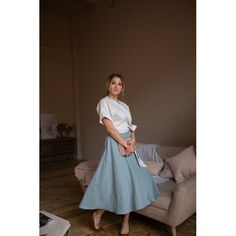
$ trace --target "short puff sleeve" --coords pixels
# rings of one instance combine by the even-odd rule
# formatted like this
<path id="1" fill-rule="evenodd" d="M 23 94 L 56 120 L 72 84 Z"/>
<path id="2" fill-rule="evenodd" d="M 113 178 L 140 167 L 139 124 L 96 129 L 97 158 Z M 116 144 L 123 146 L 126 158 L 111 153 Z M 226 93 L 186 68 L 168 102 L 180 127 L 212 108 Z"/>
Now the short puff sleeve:
<path id="1" fill-rule="evenodd" d="M 100 101 L 97 106 L 97 109 L 96 109 L 98 113 L 99 117 L 99 123 L 103 125 L 104 125 L 102 121 L 102 120 L 104 117 L 107 118 L 112 121 L 111 113 L 109 109 L 107 101 L 104 99 L 100 100 Z"/>

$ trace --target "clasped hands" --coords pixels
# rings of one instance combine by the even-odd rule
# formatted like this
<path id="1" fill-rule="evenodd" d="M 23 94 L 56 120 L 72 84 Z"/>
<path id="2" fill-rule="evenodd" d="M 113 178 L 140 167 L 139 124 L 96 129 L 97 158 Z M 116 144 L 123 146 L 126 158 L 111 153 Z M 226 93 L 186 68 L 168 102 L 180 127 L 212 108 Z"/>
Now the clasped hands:
<path id="1" fill-rule="evenodd" d="M 135 147 L 134 143 L 132 139 L 128 139 L 130 140 L 127 140 L 127 147 L 123 147 L 125 148 L 125 155 L 126 157 L 130 155 L 134 152 L 135 148 Z"/>

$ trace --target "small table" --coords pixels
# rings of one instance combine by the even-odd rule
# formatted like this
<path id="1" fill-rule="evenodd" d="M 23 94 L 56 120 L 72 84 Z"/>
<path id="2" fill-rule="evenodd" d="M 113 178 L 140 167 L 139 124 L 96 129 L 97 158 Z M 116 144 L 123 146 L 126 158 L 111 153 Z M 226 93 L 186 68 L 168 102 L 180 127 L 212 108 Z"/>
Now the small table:
<path id="1" fill-rule="evenodd" d="M 75 157 L 76 153 L 76 138 L 74 137 L 64 137 L 62 138 L 40 139 L 40 162 L 43 163 L 68 159 L 72 159 Z"/>
<path id="2" fill-rule="evenodd" d="M 55 236 L 67 236 L 69 235 L 70 225 L 71 227 L 70 222 L 64 219 L 52 214 L 45 211 L 40 211 L 40 212 L 49 217 L 53 219 L 54 220 L 45 225 L 41 227 L 40 228 L 40 235 Z"/>

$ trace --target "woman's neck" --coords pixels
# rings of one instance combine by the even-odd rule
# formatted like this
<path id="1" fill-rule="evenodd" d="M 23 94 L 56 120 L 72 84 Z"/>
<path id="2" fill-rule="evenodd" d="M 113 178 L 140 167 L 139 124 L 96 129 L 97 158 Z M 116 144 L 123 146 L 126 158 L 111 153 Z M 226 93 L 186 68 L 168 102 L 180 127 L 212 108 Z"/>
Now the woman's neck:
<path id="1" fill-rule="evenodd" d="M 118 100 L 118 96 L 114 96 L 109 94 L 108 97 L 113 100 L 116 101 Z"/>

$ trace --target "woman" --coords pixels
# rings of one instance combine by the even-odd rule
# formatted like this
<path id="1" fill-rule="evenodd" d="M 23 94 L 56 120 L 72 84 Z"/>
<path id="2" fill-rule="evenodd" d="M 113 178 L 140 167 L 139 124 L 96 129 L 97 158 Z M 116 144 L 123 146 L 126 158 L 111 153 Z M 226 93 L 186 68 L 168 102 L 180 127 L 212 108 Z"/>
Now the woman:
<path id="1" fill-rule="evenodd" d="M 139 166 L 134 153 L 133 153 L 135 146 L 135 132 L 136 126 L 131 124 L 132 120 L 128 105 L 118 99 L 119 95 L 124 92 L 124 84 L 123 77 L 118 74 L 111 74 L 108 79 L 106 86 L 107 92 L 107 96 L 99 101 L 97 108 L 97 111 L 99 115 L 99 121 L 105 128 L 108 134 L 105 145 L 105 149 L 95 173 L 92 178 L 87 188 L 79 207 L 83 209 L 96 209 L 91 216 L 92 226 L 95 231 L 99 231 L 103 228 L 100 225 L 100 219 L 105 210 L 119 214 L 124 214 L 120 235 L 128 235 L 129 231 L 129 218 L 130 212 L 144 208 L 156 199 L 160 194 L 152 178 L 147 169 Z M 125 151 L 125 155 L 121 155 L 118 145 L 122 145 Z"/>

